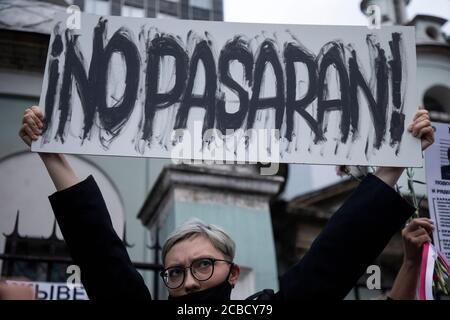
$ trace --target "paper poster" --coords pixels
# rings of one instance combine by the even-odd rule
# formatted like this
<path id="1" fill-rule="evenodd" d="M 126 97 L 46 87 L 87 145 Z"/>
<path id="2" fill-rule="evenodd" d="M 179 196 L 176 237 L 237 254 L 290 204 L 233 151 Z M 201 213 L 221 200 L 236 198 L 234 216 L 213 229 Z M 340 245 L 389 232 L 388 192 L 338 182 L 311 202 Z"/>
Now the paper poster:
<path id="1" fill-rule="evenodd" d="M 447 260 L 450 260 L 450 124 L 438 123 L 432 123 L 435 134 L 435 142 L 425 152 L 426 179 L 427 183 L 428 198 L 430 218 L 434 221 L 435 227 L 433 235 L 435 247 L 445 256 Z"/>

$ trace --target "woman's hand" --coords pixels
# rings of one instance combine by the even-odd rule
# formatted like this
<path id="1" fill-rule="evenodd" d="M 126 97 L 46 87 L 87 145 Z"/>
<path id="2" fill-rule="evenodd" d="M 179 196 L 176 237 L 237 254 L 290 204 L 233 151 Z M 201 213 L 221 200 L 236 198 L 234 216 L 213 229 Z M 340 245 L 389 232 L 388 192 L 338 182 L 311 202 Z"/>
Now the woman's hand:
<path id="1" fill-rule="evenodd" d="M 32 141 L 37 140 L 42 133 L 43 126 L 44 116 L 40 108 L 36 106 L 31 107 L 26 109 L 23 116 L 21 129 L 19 130 L 19 135 L 25 143 L 29 146 L 31 146 Z"/>
<path id="2" fill-rule="evenodd" d="M 412 133 L 413 136 L 421 140 L 422 151 L 429 147 L 434 141 L 434 131 L 431 124 L 428 111 L 424 109 L 420 109 L 415 113 L 412 123 L 407 127 L 408 131 Z M 403 172 L 404 168 L 400 167 L 379 167 L 375 173 L 377 177 L 392 187 L 394 187 Z"/>
<path id="3" fill-rule="evenodd" d="M 72 168 L 65 158 L 63 154 L 55 153 L 38 153 L 44 163 L 51 178 L 57 190 L 63 190 L 78 183 L 79 180 Z M 33 141 L 37 140 L 42 133 L 44 116 L 40 108 L 36 106 L 31 107 L 26 109 L 22 120 L 22 124 L 19 135 L 28 146 L 31 146 L 32 142 Z"/>
<path id="4" fill-rule="evenodd" d="M 434 131 L 431 125 L 431 122 L 429 116 L 429 111 L 422 109 L 417 111 L 413 119 L 413 121 L 408 127 L 408 131 L 411 132 L 414 137 L 421 139 L 422 150 L 424 150 L 430 146 L 434 141 Z"/>

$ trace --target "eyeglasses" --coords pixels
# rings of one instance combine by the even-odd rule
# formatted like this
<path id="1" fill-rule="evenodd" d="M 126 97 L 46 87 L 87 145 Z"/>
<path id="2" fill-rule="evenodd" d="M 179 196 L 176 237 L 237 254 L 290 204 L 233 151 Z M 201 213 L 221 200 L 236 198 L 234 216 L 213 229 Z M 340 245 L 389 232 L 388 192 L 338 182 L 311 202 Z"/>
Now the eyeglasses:
<path id="1" fill-rule="evenodd" d="M 166 286 L 170 289 L 176 289 L 182 286 L 184 282 L 186 274 L 186 269 L 190 269 L 192 276 L 199 281 L 205 281 L 211 278 L 214 272 L 214 267 L 216 262 L 221 261 L 228 263 L 232 266 L 233 262 L 226 260 L 211 258 L 200 258 L 193 261 L 190 266 L 186 267 L 182 266 L 175 266 L 167 268 L 160 273 L 160 277 L 161 276 Z"/>

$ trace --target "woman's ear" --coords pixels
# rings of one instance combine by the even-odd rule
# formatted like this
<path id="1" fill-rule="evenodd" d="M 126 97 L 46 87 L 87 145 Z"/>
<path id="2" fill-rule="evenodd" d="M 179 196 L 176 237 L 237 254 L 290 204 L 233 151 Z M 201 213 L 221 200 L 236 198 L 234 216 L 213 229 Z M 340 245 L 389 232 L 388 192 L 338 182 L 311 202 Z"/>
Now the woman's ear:
<path id="1" fill-rule="evenodd" d="M 230 284 L 234 286 L 236 283 L 239 277 L 240 273 L 240 269 L 239 265 L 235 264 L 234 263 L 231 267 L 230 275 L 229 276 L 228 280 Z"/>

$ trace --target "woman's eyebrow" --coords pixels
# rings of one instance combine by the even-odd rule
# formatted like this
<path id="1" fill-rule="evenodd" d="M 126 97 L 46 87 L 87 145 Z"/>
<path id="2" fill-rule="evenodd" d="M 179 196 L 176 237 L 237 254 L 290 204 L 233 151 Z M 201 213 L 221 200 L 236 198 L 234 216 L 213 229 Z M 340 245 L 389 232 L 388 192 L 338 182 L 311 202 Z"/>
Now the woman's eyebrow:
<path id="1" fill-rule="evenodd" d="M 168 265 L 164 268 L 168 269 L 166 268 L 179 267 L 185 267 L 185 265 L 183 263 L 179 262 L 175 262 L 171 264 L 166 264 Z"/>
<path id="2" fill-rule="evenodd" d="M 204 259 L 221 259 L 216 257 L 215 257 L 212 255 L 199 255 L 198 257 L 194 257 L 191 261 L 191 264 L 193 260 L 194 261 Z"/>
<path id="3" fill-rule="evenodd" d="M 202 255 L 195 256 L 190 259 L 188 264 L 184 264 L 180 262 L 175 262 L 171 264 L 169 264 L 164 268 L 179 267 L 186 267 L 190 265 L 193 261 L 204 259 L 223 259 L 219 257 L 216 257 L 210 254 L 205 254 L 207 255 L 202 254 Z"/>

